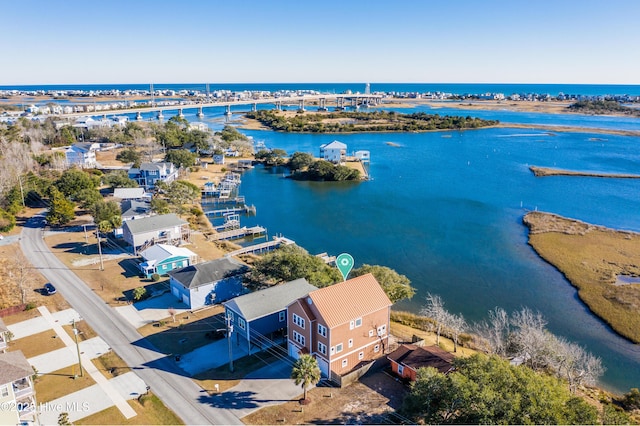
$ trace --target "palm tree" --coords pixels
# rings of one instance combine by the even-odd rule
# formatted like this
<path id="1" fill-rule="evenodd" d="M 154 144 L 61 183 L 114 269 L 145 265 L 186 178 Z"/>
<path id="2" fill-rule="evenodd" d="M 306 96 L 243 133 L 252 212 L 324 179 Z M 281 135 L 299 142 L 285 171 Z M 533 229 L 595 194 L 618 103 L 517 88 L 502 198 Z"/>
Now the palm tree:
<path id="1" fill-rule="evenodd" d="M 302 354 L 294 364 L 292 369 L 291 378 L 297 386 L 301 384 L 304 392 L 303 401 L 307 401 L 307 389 L 310 385 L 314 385 L 319 382 L 321 375 L 317 360 L 312 356 L 308 354 Z"/>

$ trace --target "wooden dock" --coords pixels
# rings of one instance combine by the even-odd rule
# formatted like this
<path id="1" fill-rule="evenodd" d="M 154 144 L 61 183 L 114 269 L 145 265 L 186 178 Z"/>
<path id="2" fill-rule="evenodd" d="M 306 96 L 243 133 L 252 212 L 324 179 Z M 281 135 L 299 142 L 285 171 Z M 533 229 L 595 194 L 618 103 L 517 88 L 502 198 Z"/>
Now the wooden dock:
<path id="1" fill-rule="evenodd" d="M 229 257 L 252 253 L 253 254 L 260 253 L 273 250 L 283 245 L 295 244 L 294 241 L 284 237 L 274 237 L 274 239 L 270 241 L 242 248 L 226 254 L 225 257 Z"/>
<path id="2" fill-rule="evenodd" d="M 207 238 L 211 241 L 229 240 L 243 238 L 249 236 L 253 237 L 260 236 L 266 234 L 266 228 L 256 226 L 251 228 L 244 227 L 227 231 L 224 231 L 213 234 Z"/>
<path id="3" fill-rule="evenodd" d="M 245 205 L 245 206 L 229 208 L 210 210 L 204 212 L 205 215 L 215 217 L 223 217 L 229 215 L 237 214 L 254 215 L 256 214 L 256 207 L 252 205 L 250 206 Z"/>

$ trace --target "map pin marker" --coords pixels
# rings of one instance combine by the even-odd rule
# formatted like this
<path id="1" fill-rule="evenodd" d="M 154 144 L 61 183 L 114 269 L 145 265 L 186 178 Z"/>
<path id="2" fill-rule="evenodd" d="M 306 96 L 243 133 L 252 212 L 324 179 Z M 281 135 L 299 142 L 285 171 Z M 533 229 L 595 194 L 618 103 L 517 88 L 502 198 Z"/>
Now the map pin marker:
<path id="1" fill-rule="evenodd" d="M 337 256 L 336 261 L 336 265 L 343 277 L 343 280 L 346 280 L 348 275 L 352 269 L 354 264 L 354 260 L 352 256 L 348 253 L 344 253 Z"/>

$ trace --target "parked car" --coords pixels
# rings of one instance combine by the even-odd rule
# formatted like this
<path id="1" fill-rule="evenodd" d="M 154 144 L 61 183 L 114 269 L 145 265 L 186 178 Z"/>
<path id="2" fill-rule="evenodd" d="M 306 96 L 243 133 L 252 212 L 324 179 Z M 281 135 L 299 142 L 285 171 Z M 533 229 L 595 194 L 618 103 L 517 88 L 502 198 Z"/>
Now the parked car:
<path id="1" fill-rule="evenodd" d="M 47 283 L 44 287 L 44 294 L 47 295 L 51 295 L 56 294 L 57 290 L 56 289 L 51 283 Z"/>

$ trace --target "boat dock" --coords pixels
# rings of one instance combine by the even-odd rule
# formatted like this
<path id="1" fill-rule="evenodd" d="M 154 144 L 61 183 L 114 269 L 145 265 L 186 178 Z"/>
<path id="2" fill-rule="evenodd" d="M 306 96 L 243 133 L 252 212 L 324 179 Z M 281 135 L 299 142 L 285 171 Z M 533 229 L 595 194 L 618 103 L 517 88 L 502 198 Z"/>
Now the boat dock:
<path id="1" fill-rule="evenodd" d="M 252 253 L 253 254 L 260 253 L 273 250 L 281 246 L 286 245 L 295 244 L 294 241 L 284 237 L 274 237 L 274 239 L 270 241 L 242 248 L 231 252 L 226 254 L 225 257 L 229 257 Z"/>
<path id="2" fill-rule="evenodd" d="M 250 206 L 245 205 L 245 206 L 229 208 L 210 210 L 204 212 L 205 215 L 213 217 L 222 217 L 230 215 L 239 214 L 252 215 L 256 215 L 256 207 L 252 205 Z"/>
<path id="3" fill-rule="evenodd" d="M 236 239 L 243 238 L 248 236 L 253 237 L 258 237 L 266 234 L 266 228 L 256 226 L 251 228 L 244 227 L 237 229 L 219 232 L 211 235 L 208 237 L 209 241 L 215 241 Z"/>

